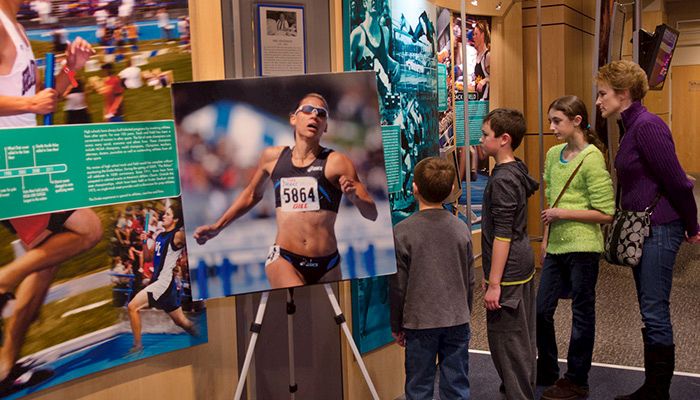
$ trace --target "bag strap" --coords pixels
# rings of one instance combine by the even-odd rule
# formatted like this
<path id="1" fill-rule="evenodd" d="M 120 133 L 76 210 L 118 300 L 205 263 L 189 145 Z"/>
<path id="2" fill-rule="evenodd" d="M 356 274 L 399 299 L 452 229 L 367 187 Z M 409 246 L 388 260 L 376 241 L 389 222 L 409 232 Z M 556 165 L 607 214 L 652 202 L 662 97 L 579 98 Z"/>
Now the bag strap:
<path id="1" fill-rule="evenodd" d="M 658 193 L 652 203 L 643 211 L 651 215 L 654 209 L 660 200 L 661 198 L 661 193 Z M 616 193 L 616 209 L 620 209 L 621 195 L 621 185 L 619 182 L 619 178 L 618 181 Z"/>
<path id="2" fill-rule="evenodd" d="M 563 188 L 554 202 L 551 206 L 551 208 L 555 208 L 558 203 L 576 175 L 582 166 L 582 165 L 585 160 L 591 153 L 589 151 L 589 153 L 585 155 L 574 171 L 572 173 L 565 184 Z"/>

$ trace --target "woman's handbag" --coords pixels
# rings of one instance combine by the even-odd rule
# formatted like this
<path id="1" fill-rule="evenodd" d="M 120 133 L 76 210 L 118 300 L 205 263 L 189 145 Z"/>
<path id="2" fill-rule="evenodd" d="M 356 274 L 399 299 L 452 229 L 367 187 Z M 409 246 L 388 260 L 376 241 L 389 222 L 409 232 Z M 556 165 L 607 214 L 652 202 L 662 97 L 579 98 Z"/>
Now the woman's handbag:
<path id="1" fill-rule="evenodd" d="M 618 183 L 616 202 L 616 211 L 605 242 L 604 257 L 609 263 L 623 266 L 634 267 L 638 265 L 641 259 L 644 242 L 645 238 L 649 236 L 651 227 L 650 217 L 661 196 L 659 193 L 650 206 L 643 211 L 636 211 L 622 210 L 619 205 L 620 201 L 620 188 Z"/>

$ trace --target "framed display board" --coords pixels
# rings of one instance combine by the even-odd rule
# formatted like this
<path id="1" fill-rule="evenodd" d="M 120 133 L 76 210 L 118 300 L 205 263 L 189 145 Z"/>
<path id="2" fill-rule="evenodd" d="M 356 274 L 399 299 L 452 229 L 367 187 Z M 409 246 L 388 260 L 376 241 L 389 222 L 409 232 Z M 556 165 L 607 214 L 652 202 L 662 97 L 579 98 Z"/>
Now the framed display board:
<path id="1" fill-rule="evenodd" d="M 306 73 L 306 46 L 304 12 L 304 6 L 298 5 L 286 5 L 258 4 L 256 8 L 257 12 L 258 60 L 258 73 L 262 76 L 278 76 L 300 74 Z"/>

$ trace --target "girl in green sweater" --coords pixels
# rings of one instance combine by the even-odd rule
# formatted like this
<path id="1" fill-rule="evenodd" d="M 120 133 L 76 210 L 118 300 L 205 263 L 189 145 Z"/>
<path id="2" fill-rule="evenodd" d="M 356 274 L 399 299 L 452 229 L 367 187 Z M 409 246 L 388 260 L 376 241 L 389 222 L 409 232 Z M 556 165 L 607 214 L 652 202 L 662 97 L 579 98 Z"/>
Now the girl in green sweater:
<path id="1" fill-rule="evenodd" d="M 557 99 L 550 105 L 548 113 L 550 128 L 558 139 L 565 142 L 550 149 L 546 155 L 544 175 L 546 200 L 553 207 L 542 211 L 542 220 L 545 225 L 545 236 L 542 247 L 544 258 L 540 284 L 537 297 L 537 345 L 538 351 L 537 384 L 548 386 L 541 399 L 568 399 L 588 396 L 588 374 L 591 366 L 595 329 L 595 288 L 598 274 L 600 254 L 603 250 L 603 239 L 600 224 L 611 222 L 615 206 L 611 179 L 606 167 L 599 140 L 590 129 L 585 104 L 577 96 L 565 96 Z M 564 288 L 571 288 L 573 319 L 569 345 L 567 371 L 560 380 L 554 324 L 554 315 L 560 294 Z M 568 188 L 565 183 L 573 176 Z"/>

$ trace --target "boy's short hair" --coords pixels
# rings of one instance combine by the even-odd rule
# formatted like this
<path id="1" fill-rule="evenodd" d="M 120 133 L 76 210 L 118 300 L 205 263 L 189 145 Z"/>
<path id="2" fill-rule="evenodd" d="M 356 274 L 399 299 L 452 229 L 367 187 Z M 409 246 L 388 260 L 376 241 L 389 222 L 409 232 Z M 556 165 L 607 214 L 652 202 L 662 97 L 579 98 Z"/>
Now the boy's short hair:
<path id="1" fill-rule="evenodd" d="M 455 170 L 448 160 L 437 157 L 429 157 L 420 161 L 416 166 L 414 170 L 414 181 L 421 196 L 427 201 L 433 203 L 438 203 L 444 201 L 452 191 L 455 177 Z"/>
<path id="2" fill-rule="evenodd" d="M 489 123 L 491 130 L 493 130 L 495 137 L 499 137 L 505 133 L 507 133 L 512 137 L 511 146 L 512 150 L 516 150 L 521 143 L 526 131 L 526 124 L 524 116 L 520 111 L 514 109 L 500 108 L 492 111 L 483 119 L 483 124 Z"/>

